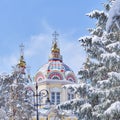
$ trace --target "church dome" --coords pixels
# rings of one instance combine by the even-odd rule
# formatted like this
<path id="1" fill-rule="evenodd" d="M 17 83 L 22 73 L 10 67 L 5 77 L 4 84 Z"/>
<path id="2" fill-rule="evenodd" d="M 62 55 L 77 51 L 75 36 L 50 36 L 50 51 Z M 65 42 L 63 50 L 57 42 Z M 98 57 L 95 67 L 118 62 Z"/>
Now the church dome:
<path id="1" fill-rule="evenodd" d="M 43 65 L 37 72 L 35 76 L 35 80 L 38 82 L 45 80 L 58 80 L 62 81 L 60 80 L 69 81 L 71 83 L 75 83 L 77 82 L 76 79 L 74 72 L 72 71 L 70 67 L 63 63 L 62 58 L 62 56 L 60 54 L 60 49 L 58 48 L 58 44 L 56 39 L 56 35 L 55 38 L 53 42 L 51 50 L 51 54 L 50 54 L 48 63 Z"/>

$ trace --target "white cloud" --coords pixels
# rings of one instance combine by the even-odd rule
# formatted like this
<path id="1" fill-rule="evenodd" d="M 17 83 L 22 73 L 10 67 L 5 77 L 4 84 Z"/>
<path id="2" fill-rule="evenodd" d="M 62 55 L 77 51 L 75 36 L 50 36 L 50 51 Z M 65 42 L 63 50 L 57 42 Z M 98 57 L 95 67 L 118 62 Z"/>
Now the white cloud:
<path id="1" fill-rule="evenodd" d="M 45 54 L 43 53 L 47 50 L 49 50 L 47 49 L 51 47 L 49 46 L 52 41 L 51 40 L 52 36 L 51 38 L 51 35 L 53 31 L 53 29 L 48 25 L 46 21 L 42 21 L 42 23 L 41 23 L 43 28 L 43 32 L 44 31 L 46 32 L 40 33 L 41 34 L 31 36 L 30 38 L 26 43 L 27 49 L 25 51 L 25 55 L 29 57 L 31 57 L 35 56 L 39 54 Z"/>
<path id="2" fill-rule="evenodd" d="M 6 56 L 0 57 L 0 61 L 1 65 L 0 69 L 0 73 L 7 73 L 11 72 L 12 68 L 12 66 L 16 65 L 18 60 L 18 57 L 15 55 L 9 55 L 11 56 Z"/>
<path id="3" fill-rule="evenodd" d="M 48 36 L 44 34 L 38 34 L 40 35 L 33 36 L 31 37 L 27 44 L 27 49 L 25 51 L 25 55 L 31 57 L 37 55 L 40 51 L 41 50 L 44 48 L 48 40 Z"/>
<path id="4" fill-rule="evenodd" d="M 46 22 L 42 22 L 43 27 L 45 32 L 41 34 L 31 36 L 24 44 L 25 44 L 25 59 L 28 65 L 31 66 L 32 75 L 34 75 L 35 71 L 37 71 L 39 68 L 41 66 L 47 62 L 48 62 L 48 59 L 51 47 L 53 36 L 52 38 L 52 33 L 54 32 L 53 28 L 49 26 Z M 71 33 L 66 33 L 63 35 L 59 33 L 60 34 L 58 38 L 60 46 L 61 52 L 62 57 L 63 55 L 63 62 L 71 67 L 72 70 L 77 74 L 77 73 L 82 65 L 85 59 L 85 54 L 83 50 L 80 46 L 80 44 L 77 39 L 74 39 L 72 35 L 76 34 L 72 31 Z M 11 70 L 11 66 L 17 64 L 19 58 L 19 54 L 18 56 L 14 55 L 10 55 L 10 56 L 1 57 L 0 62 L 1 64 L 2 62 L 3 69 L 1 66 L 0 71 Z M 20 51 L 16 52 L 19 53 L 19 52 Z"/>

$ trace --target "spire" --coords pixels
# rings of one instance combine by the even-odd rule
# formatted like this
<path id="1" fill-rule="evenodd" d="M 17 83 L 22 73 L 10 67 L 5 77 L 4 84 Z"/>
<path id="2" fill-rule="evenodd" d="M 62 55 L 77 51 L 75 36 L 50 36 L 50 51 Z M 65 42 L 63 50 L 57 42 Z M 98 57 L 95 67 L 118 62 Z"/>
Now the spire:
<path id="1" fill-rule="evenodd" d="M 62 62 L 62 56 L 60 54 L 60 50 L 58 46 L 57 36 L 59 36 L 59 35 L 56 31 L 52 34 L 53 38 L 52 45 L 50 59 L 48 60 L 61 60 Z"/>
<path id="2" fill-rule="evenodd" d="M 26 67 L 26 62 L 24 60 L 24 45 L 22 43 L 20 46 L 20 59 L 18 65 L 18 67 L 22 73 L 26 73 L 24 71 Z"/>

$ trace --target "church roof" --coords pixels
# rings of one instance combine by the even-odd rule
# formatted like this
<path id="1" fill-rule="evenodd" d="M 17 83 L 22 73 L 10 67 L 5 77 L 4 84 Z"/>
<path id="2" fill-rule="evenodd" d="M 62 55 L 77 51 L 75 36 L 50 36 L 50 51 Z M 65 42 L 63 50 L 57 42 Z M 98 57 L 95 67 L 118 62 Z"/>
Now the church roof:
<path id="1" fill-rule="evenodd" d="M 37 72 L 35 76 L 35 80 L 38 81 L 47 80 L 45 79 L 49 80 L 47 79 L 52 80 L 67 80 L 71 82 L 76 82 L 76 78 L 74 73 L 70 67 L 65 64 L 62 60 L 62 56 L 60 54 L 60 49 L 59 49 L 57 40 L 56 35 L 59 35 L 56 32 L 54 33 L 55 37 L 53 43 L 52 42 L 51 54 L 50 54 L 48 63 L 44 64 Z"/>

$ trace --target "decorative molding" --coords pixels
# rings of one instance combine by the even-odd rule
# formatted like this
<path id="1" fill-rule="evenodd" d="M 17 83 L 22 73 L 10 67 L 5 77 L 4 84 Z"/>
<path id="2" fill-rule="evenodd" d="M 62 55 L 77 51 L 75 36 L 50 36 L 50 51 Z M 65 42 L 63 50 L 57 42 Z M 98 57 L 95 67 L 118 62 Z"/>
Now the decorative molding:
<path id="1" fill-rule="evenodd" d="M 61 92 L 61 89 L 56 87 L 52 88 L 50 88 L 50 91 L 53 92 Z"/>

